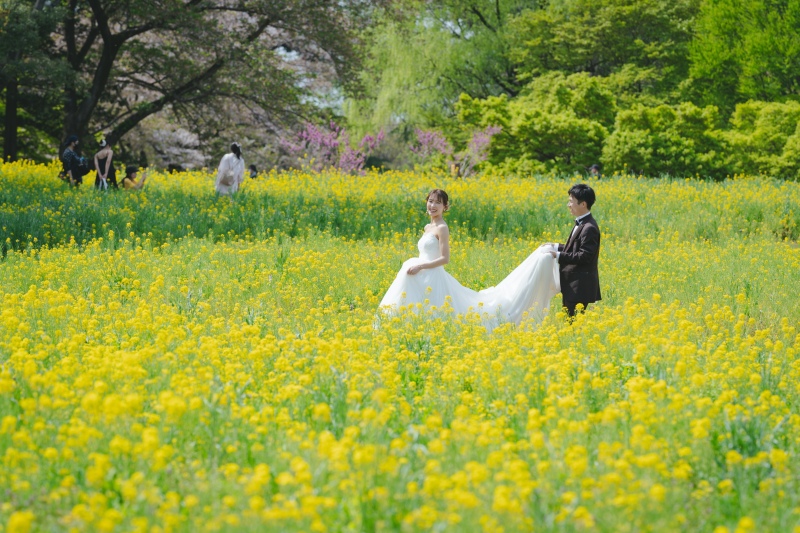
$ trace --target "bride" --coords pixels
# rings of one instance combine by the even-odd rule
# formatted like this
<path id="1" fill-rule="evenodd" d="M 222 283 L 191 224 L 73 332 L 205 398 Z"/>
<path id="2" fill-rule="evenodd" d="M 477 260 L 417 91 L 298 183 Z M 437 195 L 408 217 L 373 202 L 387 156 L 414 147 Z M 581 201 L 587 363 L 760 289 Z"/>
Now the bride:
<path id="1" fill-rule="evenodd" d="M 448 209 L 448 194 L 440 189 L 434 189 L 427 196 L 427 213 L 431 219 L 418 243 L 419 257 L 406 260 L 380 303 L 380 308 L 387 313 L 398 311 L 401 307 L 428 302 L 431 306 L 442 307 L 446 301 L 455 313 L 460 314 L 471 312 L 479 313 L 490 320 L 519 323 L 526 313 L 537 321 L 541 321 L 547 313 L 551 299 L 560 292 L 558 265 L 550 253 L 552 245 L 543 245 L 535 251 L 501 282 L 495 286 L 477 292 L 463 286 L 443 268 L 449 261 L 449 229 L 442 216 Z"/>

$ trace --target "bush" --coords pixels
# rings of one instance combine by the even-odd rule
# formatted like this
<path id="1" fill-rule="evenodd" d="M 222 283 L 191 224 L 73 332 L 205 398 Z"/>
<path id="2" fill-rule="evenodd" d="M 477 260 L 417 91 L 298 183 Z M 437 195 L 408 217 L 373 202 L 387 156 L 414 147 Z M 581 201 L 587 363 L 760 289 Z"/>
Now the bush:
<path id="1" fill-rule="evenodd" d="M 779 103 L 775 102 L 750 101 L 736 106 L 735 111 L 731 118 L 731 129 L 725 132 L 724 136 L 731 147 L 730 156 L 731 165 L 740 173 L 758 174 L 765 173 L 771 176 L 797 180 L 800 176 L 800 103 L 796 102 Z"/>
<path id="2" fill-rule="evenodd" d="M 595 79 L 585 74 L 566 76 L 560 73 L 550 73 L 529 84 L 525 94 L 511 101 L 504 96 L 475 99 L 463 94 L 456 106 L 459 121 L 465 127 L 501 126 L 502 130 L 492 144 L 488 162 L 502 171 L 525 172 L 572 172 L 585 169 L 599 160 L 603 144 L 615 113 L 614 96 Z"/>
<path id="3" fill-rule="evenodd" d="M 681 177 L 699 175 L 722 179 L 730 172 L 725 159 L 727 148 L 721 133 L 717 128 L 718 118 L 717 108 L 711 106 L 700 108 L 688 102 L 676 106 L 662 105 L 651 107 L 640 105 L 618 113 L 615 124 L 615 130 L 608 138 L 603 149 L 602 161 L 608 171 L 629 171 L 651 175 L 666 173 Z"/>

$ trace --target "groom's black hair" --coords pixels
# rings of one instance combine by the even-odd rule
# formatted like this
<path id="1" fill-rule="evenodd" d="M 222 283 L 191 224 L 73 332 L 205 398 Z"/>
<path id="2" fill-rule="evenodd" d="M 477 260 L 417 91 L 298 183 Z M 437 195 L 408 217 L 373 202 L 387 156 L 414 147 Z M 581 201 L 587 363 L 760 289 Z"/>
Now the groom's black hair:
<path id="1" fill-rule="evenodd" d="M 579 203 L 584 202 L 586 203 L 588 209 L 590 209 L 595 202 L 595 193 L 591 187 L 585 184 L 575 184 L 569 189 L 568 194 L 576 199 Z"/>

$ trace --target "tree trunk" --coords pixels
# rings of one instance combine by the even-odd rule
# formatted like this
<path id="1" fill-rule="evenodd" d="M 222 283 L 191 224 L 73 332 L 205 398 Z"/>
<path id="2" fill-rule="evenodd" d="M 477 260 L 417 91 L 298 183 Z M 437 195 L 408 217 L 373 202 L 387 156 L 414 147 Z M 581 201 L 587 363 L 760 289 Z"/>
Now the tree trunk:
<path id="1" fill-rule="evenodd" d="M 74 71 L 78 72 L 80 68 L 80 61 L 78 58 L 78 46 L 76 41 L 75 14 L 77 7 L 77 0 L 70 0 L 67 7 L 67 15 L 64 21 L 64 37 L 67 50 L 66 58 Z M 77 131 L 77 121 L 78 95 L 74 86 L 71 82 L 65 89 L 65 117 L 61 139 L 62 143 L 69 135 L 76 134 L 80 139 L 81 133 Z"/>
<path id="2" fill-rule="evenodd" d="M 61 141 L 62 141 L 71 135 L 77 135 L 82 142 L 87 133 L 88 129 L 85 124 L 82 128 L 81 126 L 76 108 L 77 107 L 76 102 L 77 98 L 71 90 L 67 90 L 68 95 L 65 110 L 65 118 Z"/>
<path id="3" fill-rule="evenodd" d="M 6 86 L 4 138 L 4 149 L 3 156 L 5 161 L 16 161 L 18 150 L 18 138 L 17 134 L 18 124 L 18 84 L 16 79 L 11 79 Z"/>

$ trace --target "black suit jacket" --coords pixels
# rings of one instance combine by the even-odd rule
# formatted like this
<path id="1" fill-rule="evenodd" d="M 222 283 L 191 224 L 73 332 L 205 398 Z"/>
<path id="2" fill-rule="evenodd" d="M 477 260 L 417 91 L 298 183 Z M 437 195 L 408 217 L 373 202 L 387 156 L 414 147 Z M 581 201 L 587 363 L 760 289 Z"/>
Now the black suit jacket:
<path id="1" fill-rule="evenodd" d="M 566 244 L 557 246 L 560 254 L 558 259 L 562 297 L 565 302 L 580 303 L 587 304 L 601 300 L 598 271 L 598 261 L 601 235 L 597 223 L 590 214 L 582 219 L 580 225 L 575 228 Z"/>

